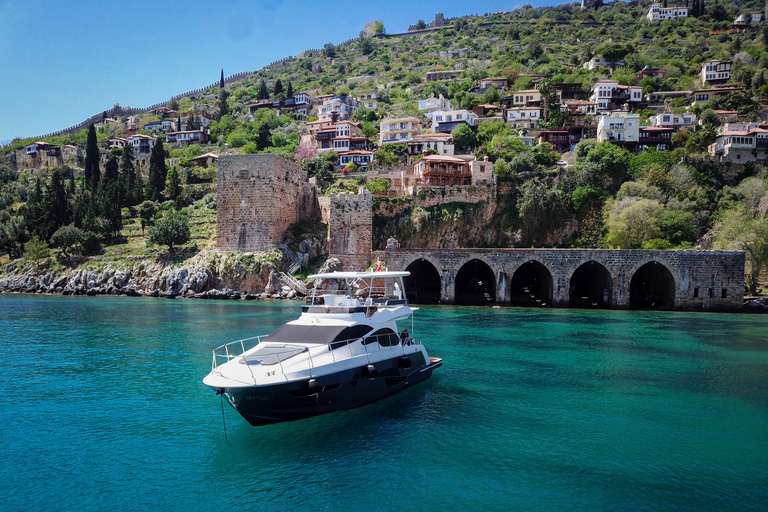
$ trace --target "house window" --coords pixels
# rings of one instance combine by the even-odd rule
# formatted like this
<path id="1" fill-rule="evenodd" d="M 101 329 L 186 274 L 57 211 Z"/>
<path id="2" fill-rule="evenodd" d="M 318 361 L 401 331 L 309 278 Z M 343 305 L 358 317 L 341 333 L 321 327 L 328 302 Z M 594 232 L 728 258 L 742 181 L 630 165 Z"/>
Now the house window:
<path id="1" fill-rule="evenodd" d="M 699 288 L 697 287 L 695 287 L 693 292 L 693 296 L 694 298 L 698 298 L 699 296 Z"/>
<path id="2" fill-rule="evenodd" d="M 721 293 L 721 298 L 723 299 L 727 298 L 727 290 L 726 288 L 722 288 Z"/>

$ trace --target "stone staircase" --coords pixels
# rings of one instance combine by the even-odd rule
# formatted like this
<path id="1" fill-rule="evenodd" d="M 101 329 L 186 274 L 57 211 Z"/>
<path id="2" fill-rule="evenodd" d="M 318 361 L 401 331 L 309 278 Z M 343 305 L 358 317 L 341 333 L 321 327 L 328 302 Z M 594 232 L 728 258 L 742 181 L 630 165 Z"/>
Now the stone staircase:
<path id="1" fill-rule="evenodd" d="M 277 247 L 281 249 L 288 258 L 290 263 L 285 272 L 280 272 L 278 275 L 282 282 L 293 290 L 304 295 L 307 295 L 307 287 L 292 275 L 302 267 L 300 258 L 285 244 L 281 244 Z"/>

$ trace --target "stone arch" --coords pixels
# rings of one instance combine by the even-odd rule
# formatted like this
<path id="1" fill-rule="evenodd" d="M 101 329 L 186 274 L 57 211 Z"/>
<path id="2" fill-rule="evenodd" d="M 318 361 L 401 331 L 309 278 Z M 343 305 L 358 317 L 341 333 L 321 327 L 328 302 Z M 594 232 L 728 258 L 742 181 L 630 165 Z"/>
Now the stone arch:
<path id="1" fill-rule="evenodd" d="M 551 306 L 553 298 L 553 274 L 549 268 L 541 262 L 534 259 L 531 259 L 521 265 L 515 270 L 510 283 L 510 305 L 517 306 Z"/>
<path id="2" fill-rule="evenodd" d="M 629 286 L 629 308 L 634 309 L 662 309 L 669 310 L 673 309 L 675 300 L 675 293 L 677 289 L 677 280 L 672 272 L 665 264 L 655 260 L 651 260 L 639 266 L 632 275 Z"/>
<path id="3" fill-rule="evenodd" d="M 405 270 L 411 272 L 410 276 L 404 278 L 404 283 L 407 297 L 410 302 L 417 304 L 435 304 L 439 303 L 441 299 L 442 283 L 442 274 L 439 265 L 435 264 L 430 258 L 421 257 L 413 261 L 405 267 Z"/>
<path id="4" fill-rule="evenodd" d="M 594 260 L 588 260 L 577 267 L 571 275 L 569 285 L 569 307 L 576 308 L 612 308 L 613 300 L 612 288 L 613 282 L 610 272 L 604 265 Z"/>
<path id="5" fill-rule="evenodd" d="M 475 305 L 483 305 L 494 304 L 496 301 L 496 288 L 497 286 L 495 272 L 492 266 L 487 262 L 477 258 L 472 258 L 462 264 L 458 269 L 455 280 L 455 286 L 454 301 L 456 304 Z"/>

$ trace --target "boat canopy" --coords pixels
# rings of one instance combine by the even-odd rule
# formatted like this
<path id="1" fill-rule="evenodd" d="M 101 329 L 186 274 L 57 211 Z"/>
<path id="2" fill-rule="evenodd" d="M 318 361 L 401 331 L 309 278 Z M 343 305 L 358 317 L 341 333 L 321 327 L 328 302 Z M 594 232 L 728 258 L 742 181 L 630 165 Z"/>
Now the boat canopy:
<path id="1" fill-rule="evenodd" d="M 336 341 L 345 340 L 353 340 L 361 337 L 372 330 L 371 326 L 360 324 L 350 326 L 345 325 L 293 324 L 289 323 L 279 328 L 266 337 L 265 342 L 270 342 L 291 344 L 295 343 L 306 344 L 328 344 Z"/>
<path id="2" fill-rule="evenodd" d="M 308 277 L 311 279 L 334 279 L 383 278 L 405 277 L 410 276 L 410 272 L 406 271 L 372 271 L 370 272 L 335 272 L 311 275 Z"/>

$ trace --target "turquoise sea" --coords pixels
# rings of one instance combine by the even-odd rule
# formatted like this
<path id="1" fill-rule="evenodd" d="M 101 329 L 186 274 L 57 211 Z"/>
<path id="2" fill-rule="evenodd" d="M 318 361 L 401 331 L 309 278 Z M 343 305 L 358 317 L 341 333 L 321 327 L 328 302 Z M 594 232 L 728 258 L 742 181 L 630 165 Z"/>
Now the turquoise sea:
<path id="1" fill-rule="evenodd" d="M 423 307 L 417 314 L 415 333 L 444 364 L 428 381 L 380 402 L 358 409 L 285 424 L 253 428 L 225 403 L 226 440 L 220 399 L 200 383 L 211 365 L 211 349 L 217 344 L 270 331 L 299 314 L 298 302 L 226 302 L 106 297 L 4 296 L 0 296 L 0 509 L 4 511 L 284 511 L 519 511 L 765 510 L 768 505 L 768 316 L 610 311 L 499 309 L 439 306 Z"/>

